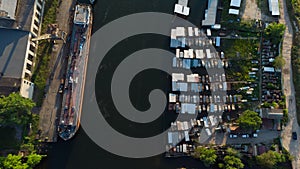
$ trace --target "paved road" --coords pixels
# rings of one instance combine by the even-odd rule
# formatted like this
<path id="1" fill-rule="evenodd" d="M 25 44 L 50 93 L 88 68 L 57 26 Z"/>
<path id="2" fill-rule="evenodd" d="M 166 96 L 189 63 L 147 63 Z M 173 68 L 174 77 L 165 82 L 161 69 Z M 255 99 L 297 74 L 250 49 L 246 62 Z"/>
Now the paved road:
<path id="1" fill-rule="evenodd" d="M 51 75 L 49 80 L 48 78 L 47 89 L 47 93 L 42 106 L 40 113 L 40 118 L 39 127 L 42 131 L 40 140 L 48 142 L 56 141 L 57 135 L 56 133 L 57 129 L 58 116 L 61 110 L 61 103 L 62 97 L 58 93 L 58 89 L 60 84 L 60 80 L 63 76 L 66 70 L 66 62 L 65 58 L 68 52 L 68 46 L 61 43 L 56 45 L 50 62 L 50 67 L 52 71 Z M 74 5 L 72 1 L 66 1 L 62 0 L 57 15 L 57 23 L 59 24 L 59 28 L 64 31 L 68 33 L 70 29 L 69 24 L 73 20 L 69 18 L 71 6 Z"/>
<path id="2" fill-rule="evenodd" d="M 227 132 L 223 133 L 221 132 L 217 132 L 211 137 L 213 138 L 207 141 L 210 141 L 205 143 L 207 143 L 220 145 L 237 144 L 245 144 L 250 143 L 254 144 L 263 143 L 273 143 L 273 140 L 279 136 L 280 134 L 280 132 L 275 130 L 260 130 L 257 138 L 243 138 L 240 136 L 237 138 L 229 138 L 229 133 Z"/>
<path id="3" fill-rule="evenodd" d="M 293 31 L 291 23 L 287 12 L 288 10 L 286 4 L 286 0 L 280 0 L 280 10 L 281 15 L 280 22 L 286 25 L 286 30 L 284 36 L 282 50 L 282 54 L 286 61 L 286 63 L 283 69 L 282 75 L 284 80 L 284 86 L 283 84 L 284 93 L 287 97 L 286 102 L 288 108 L 289 114 L 289 120 L 288 124 L 284 129 L 281 134 L 283 146 L 296 158 L 292 161 L 293 168 L 295 169 L 299 169 L 300 167 L 300 154 L 299 139 L 296 141 L 291 138 L 292 133 L 293 131 L 297 132 L 298 136 L 300 136 L 300 129 L 297 122 L 296 110 L 295 97 L 295 93 L 292 74 L 291 57 L 291 51 L 293 39 Z"/>
<path id="4" fill-rule="evenodd" d="M 250 143 L 254 144 L 263 143 L 267 144 L 269 143 L 273 143 L 273 142 L 276 137 L 277 139 L 280 134 L 280 132 L 275 130 L 260 130 L 257 138 L 243 138 L 240 136 L 237 138 L 231 138 L 227 137 L 226 144 L 237 144 Z"/>

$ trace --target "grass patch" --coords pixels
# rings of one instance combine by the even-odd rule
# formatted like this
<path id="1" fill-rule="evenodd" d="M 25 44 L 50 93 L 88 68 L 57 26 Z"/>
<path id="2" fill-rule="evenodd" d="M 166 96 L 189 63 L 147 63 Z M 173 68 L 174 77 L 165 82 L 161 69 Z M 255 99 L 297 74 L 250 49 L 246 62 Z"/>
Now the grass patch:
<path id="1" fill-rule="evenodd" d="M 222 11 L 221 22 L 222 26 L 228 29 L 228 30 L 232 30 L 236 31 L 240 35 L 244 37 L 255 37 L 260 35 L 258 34 L 256 34 L 260 32 L 259 28 L 256 25 L 254 20 L 250 21 L 249 20 L 245 21 L 240 18 L 240 16 L 236 15 L 229 14 L 228 12 L 230 8 L 230 0 L 225 0 L 223 1 L 222 2 L 223 9 Z"/>
<path id="2" fill-rule="evenodd" d="M 0 133 L 1 137 L 0 142 L 0 150 L 7 149 L 15 149 L 19 146 L 19 142 L 17 141 L 15 137 L 16 133 L 15 128 L 10 127 L 6 126 L 7 127 L 0 127 Z"/>
<path id="3" fill-rule="evenodd" d="M 259 41 L 257 40 L 232 39 L 225 39 L 224 38 L 222 47 L 221 47 L 225 54 L 227 59 L 229 59 L 230 65 L 231 65 L 230 69 L 226 69 L 226 74 L 229 81 L 249 81 L 251 80 L 249 74 L 250 69 L 254 66 L 250 63 L 252 59 L 258 59 L 258 53 Z"/>
<path id="4" fill-rule="evenodd" d="M 256 2 L 259 9 L 260 7 L 262 14 L 269 16 L 271 16 L 269 12 L 269 7 L 268 0 L 256 0 Z"/>
<path id="5" fill-rule="evenodd" d="M 221 18 L 221 24 L 225 26 L 226 27 L 230 26 L 231 19 L 233 21 L 237 21 L 238 18 L 239 20 L 239 16 L 235 15 L 231 15 L 228 13 L 230 6 L 230 0 L 223 0 L 222 3 L 223 8 Z"/>
<path id="6" fill-rule="evenodd" d="M 52 43 L 45 40 L 42 41 L 40 41 L 39 47 L 37 53 L 37 57 L 35 62 L 37 66 L 35 68 L 34 73 L 32 77 L 32 80 L 35 84 L 36 89 L 35 100 L 39 108 L 42 104 L 44 95 L 44 92 L 46 85 L 47 80 L 50 74 L 49 63 L 51 56 L 53 44 Z M 56 22 L 56 13 L 59 5 L 58 0 L 46 0 L 45 5 L 44 16 L 42 26 L 42 34 L 46 33 L 48 25 Z"/>
<path id="7" fill-rule="evenodd" d="M 48 67 L 49 67 L 49 63 L 51 55 L 52 49 L 52 44 L 46 42 L 42 44 L 41 44 L 38 50 L 37 55 L 38 60 L 37 63 L 38 63 L 36 68 L 32 77 L 33 82 L 35 83 L 35 87 L 37 91 L 37 98 L 36 103 L 39 108 L 42 104 L 43 99 L 44 95 L 44 91 L 46 86 L 47 78 L 49 77 L 50 71 Z"/>
<path id="8" fill-rule="evenodd" d="M 42 26 L 42 32 L 46 32 L 47 30 L 47 26 L 50 24 L 54 24 L 52 23 L 56 22 L 56 14 L 59 4 L 58 0 L 47 0 L 45 1 L 44 16 Z"/>

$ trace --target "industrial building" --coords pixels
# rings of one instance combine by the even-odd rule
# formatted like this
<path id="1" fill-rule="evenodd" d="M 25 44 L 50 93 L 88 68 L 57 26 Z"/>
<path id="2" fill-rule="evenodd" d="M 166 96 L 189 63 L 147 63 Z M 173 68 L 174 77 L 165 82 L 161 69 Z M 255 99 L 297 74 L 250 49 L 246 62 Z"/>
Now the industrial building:
<path id="1" fill-rule="evenodd" d="M 0 46 L 0 95 L 8 95 L 12 92 L 19 92 L 24 97 L 32 99 L 34 89 L 34 85 L 31 81 L 32 73 L 38 45 L 38 41 L 31 41 L 31 39 L 39 36 L 41 31 L 41 27 L 44 9 L 45 0 L 0 0 L 0 35 L 1 39 Z"/>

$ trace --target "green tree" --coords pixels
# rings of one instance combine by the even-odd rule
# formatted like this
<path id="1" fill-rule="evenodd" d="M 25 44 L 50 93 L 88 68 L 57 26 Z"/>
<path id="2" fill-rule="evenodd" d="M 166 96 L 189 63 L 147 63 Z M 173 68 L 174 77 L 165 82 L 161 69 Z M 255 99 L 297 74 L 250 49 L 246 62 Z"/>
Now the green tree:
<path id="1" fill-rule="evenodd" d="M 40 163 L 40 162 L 43 157 L 43 155 L 40 155 L 33 153 L 24 158 L 20 155 L 14 155 L 10 154 L 5 158 L 3 159 L 2 164 L 0 163 L 1 164 L 0 167 L 3 167 L 3 169 L 33 169 L 36 165 Z M 24 159 L 28 159 L 26 161 L 26 163 Z"/>
<path id="2" fill-rule="evenodd" d="M 285 126 L 287 124 L 288 120 L 288 109 L 284 109 L 283 112 L 283 117 L 282 122 Z"/>
<path id="3" fill-rule="evenodd" d="M 0 97 L 0 123 L 5 124 L 11 124 L 11 123 L 19 125 L 28 124 L 32 116 L 31 115 L 31 111 L 35 104 L 32 100 L 23 97 L 16 93 L 13 93 L 6 97 Z"/>
<path id="4" fill-rule="evenodd" d="M 9 154 L 5 159 L 3 162 L 3 168 L 6 169 L 28 169 L 29 166 L 25 163 L 22 163 L 22 156 Z"/>
<path id="5" fill-rule="evenodd" d="M 25 143 L 27 144 L 23 144 L 20 146 L 20 150 L 22 151 L 25 151 L 31 153 L 35 153 L 34 145 L 31 143 Z"/>
<path id="6" fill-rule="evenodd" d="M 256 157 L 257 161 L 257 163 L 263 167 L 270 169 L 275 168 L 276 168 L 277 164 L 281 162 L 286 162 L 285 156 L 275 151 L 269 150 L 269 151 L 260 155 Z"/>
<path id="7" fill-rule="evenodd" d="M 217 157 L 216 152 L 214 149 L 202 147 L 197 147 L 195 150 L 194 155 L 193 153 L 194 158 L 197 158 L 204 162 L 205 165 L 208 166 L 215 164 L 216 160 Z"/>
<path id="8" fill-rule="evenodd" d="M 284 24 L 278 23 L 272 22 L 274 23 L 269 24 L 267 28 L 265 28 L 265 33 L 268 39 L 269 38 L 274 44 L 278 44 L 281 41 L 284 34 L 285 28 L 286 28 Z"/>
<path id="9" fill-rule="evenodd" d="M 274 67 L 280 69 L 278 68 L 282 69 L 285 64 L 285 61 L 282 55 L 278 56 L 277 56 L 274 61 L 273 64 Z"/>
<path id="10" fill-rule="evenodd" d="M 239 125 L 241 128 L 242 129 L 246 131 L 246 130 L 250 130 L 251 131 L 259 129 L 262 123 L 262 121 L 261 117 L 258 115 L 259 114 L 253 111 L 247 110 L 242 113 L 237 121 L 239 124 Z"/>
<path id="11" fill-rule="evenodd" d="M 226 155 L 223 160 L 224 162 L 224 164 L 220 163 L 219 166 L 219 168 L 230 169 L 240 169 L 244 168 L 244 164 L 242 162 L 238 157 L 230 155 Z"/>
<path id="12" fill-rule="evenodd" d="M 0 156 L 0 169 L 2 169 L 4 160 L 5 160 L 5 157 Z"/>
<path id="13" fill-rule="evenodd" d="M 271 106 L 276 109 L 280 108 L 279 107 L 279 104 L 274 101 L 271 103 Z"/>
<path id="14" fill-rule="evenodd" d="M 241 155 L 240 152 L 233 148 L 229 147 L 228 147 L 226 151 L 227 154 L 231 156 L 239 157 L 240 159 Z"/>
<path id="15" fill-rule="evenodd" d="M 27 156 L 27 160 L 26 162 L 29 167 L 29 168 L 33 168 L 38 164 L 39 164 L 43 156 L 41 155 L 39 155 L 34 153 L 32 154 L 31 154 Z"/>

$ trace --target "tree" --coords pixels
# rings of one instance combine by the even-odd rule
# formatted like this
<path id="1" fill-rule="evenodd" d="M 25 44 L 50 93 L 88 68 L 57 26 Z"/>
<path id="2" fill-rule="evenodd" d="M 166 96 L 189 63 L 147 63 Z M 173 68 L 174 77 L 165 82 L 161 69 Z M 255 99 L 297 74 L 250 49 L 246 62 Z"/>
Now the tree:
<path id="1" fill-rule="evenodd" d="M 15 124 L 20 125 L 28 124 L 31 118 L 31 111 L 35 104 L 32 100 L 23 97 L 16 93 L 13 93 L 6 97 L 0 97 L 0 123 L 7 124 L 11 124 L 11 123 Z"/>
<path id="2" fill-rule="evenodd" d="M 259 114 L 253 111 L 247 110 L 242 113 L 237 121 L 238 122 L 240 127 L 241 127 L 241 129 L 245 130 L 249 130 L 251 131 L 259 129 L 262 123 L 261 117 L 258 115 Z"/>
<path id="3" fill-rule="evenodd" d="M 269 151 L 260 155 L 256 157 L 257 161 L 257 163 L 263 167 L 268 168 L 274 168 L 276 167 L 278 163 L 282 162 L 286 162 L 286 160 L 284 156 L 284 155 L 281 154 L 275 151 L 269 150 Z"/>
<path id="4" fill-rule="evenodd" d="M 283 109 L 283 117 L 282 122 L 285 126 L 287 124 L 288 120 L 288 109 Z"/>
<path id="5" fill-rule="evenodd" d="M 35 153 L 36 152 L 33 144 L 31 143 L 24 143 L 26 144 L 22 144 L 20 147 L 20 150 L 23 151 L 30 153 Z"/>
<path id="6" fill-rule="evenodd" d="M 241 155 L 242 154 L 238 153 L 240 152 L 235 149 L 230 147 L 228 147 L 226 151 L 227 154 L 231 156 L 239 157 L 240 159 Z"/>
<path id="7" fill-rule="evenodd" d="M 3 160 L 2 165 L 3 169 L 33 169 L 41 160 L 43 156 L 33 153 L 24 158 L 23 156 L 19 155 L 14 155 L 10 154 Z M 25 159 L 27 158 L 26 162 L 25 163 Z"/>
<path id="8" fill-rule="evenodd" d="M 202 147 L 197 147 L 195 150 L 194 154 L 194 158 L 197 158 L 204 162 L 205 165 L 208 166 L 215 164 L 216 160 L 217 157 L 216 152 L 214 149 Z"/>
<path id="9" fill-rule="evenodd" d="M 280 108 L 279 107 L 279 104 L 274 101 L 271 103 L 271 106 L 276 109 Z"/>
<path id="10" fill-rule="evenodd" d="M 22 156 L 9 154 L 5 159 L 3 162 L 3 168 L 6 169 L 28 169 L 28 165 L 26 163 L 22 163 Z"/>
<path id="11" fill-rule="evenodd" d="M 220 163 L 219 166 L 219 168 L 230 169 L 240 169 L 244 168 L 244 164 L 242 162 L 238 157 L 230 155 L 226 155 L 223 160 L 224 162 L 224 164 Z"/>
<path id="12" fill-rule="evenodd" d="M 34 167 L 38 164 L 39 164 L 43 156 L 41 155 L 39 155 L 34 153 L 27 156 L 27 162 L 26 163 L 28 164 L 29 168 L 33 168 Z"/>
<path id="13" fill-rule="evenodd" d="M 280 69 L 278 68 L 282 69 L 285 64 L 285 61 L 282 55 L 278 56 L 277 56 L 274 61 L 273 64 L 274 67 Z"/>
<path id="14" fill-rule="evenodd" d="M 3 163 L 5 159 L 5 157 L 0 156 L 0 169 L 2 169 Z"/>
<path id="15" fill-rule="evenodd" d="M 271 23 L 271 25 L 270 23 L 266 29 L 265 27 L 265 33 L 270 40 L 275 44 L 277 44 L 281 41 L 284 34 L 285 28 L 286 28 L 284 24 L 278 23 Z"/>

